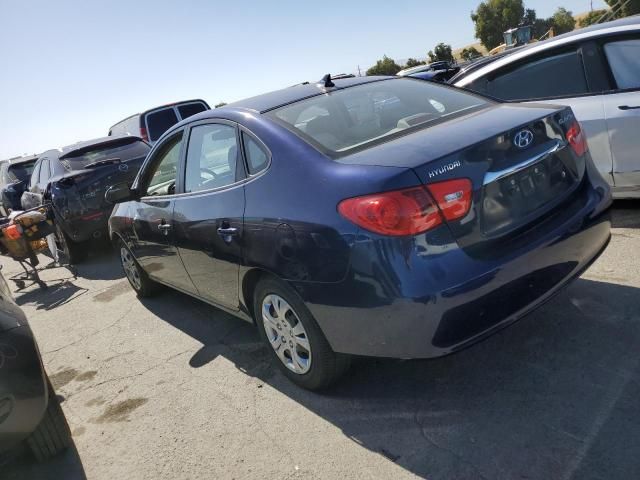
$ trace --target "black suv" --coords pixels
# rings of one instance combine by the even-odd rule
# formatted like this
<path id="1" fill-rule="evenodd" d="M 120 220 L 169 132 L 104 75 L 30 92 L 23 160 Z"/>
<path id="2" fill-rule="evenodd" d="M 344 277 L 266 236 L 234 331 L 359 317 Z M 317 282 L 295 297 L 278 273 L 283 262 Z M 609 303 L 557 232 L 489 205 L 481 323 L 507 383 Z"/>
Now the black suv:
<path id="1" fill-rule="evenodd" d="M 40 155 L 32 173 L 28 188 L 22 196 L 22 207 L 26 209 L 36 207 L 47 201 L 51 201 L 55 215 L 56 235 L 59 246 L 71 263 L 78 263 L 86 257 L 88 241 L 103 237 L 107 231 L 107 222 L 113 206 L 105 202 L 104 197 L 105 191 L 113 185 L 121 182 L 132 183 L 150 148 L 141 138 L 133 136 L 111 136 L 82 142 L 56 150 L 49 150 Z"/>

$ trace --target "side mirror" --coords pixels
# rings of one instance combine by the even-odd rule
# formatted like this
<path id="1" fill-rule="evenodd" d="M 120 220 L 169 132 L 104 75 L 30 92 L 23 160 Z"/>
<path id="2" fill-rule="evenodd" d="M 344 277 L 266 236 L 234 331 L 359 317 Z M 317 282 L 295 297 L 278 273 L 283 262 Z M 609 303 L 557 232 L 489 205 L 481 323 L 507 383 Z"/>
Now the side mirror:
<path id="1" fill-rule="evenodd" d="M 137 199 L 137 195 L 135 191 L 131 189 L 127 183 L 120 183 L 110 187 L 105 193 L 105 199 L 107 202 L 115 204 Z"/>

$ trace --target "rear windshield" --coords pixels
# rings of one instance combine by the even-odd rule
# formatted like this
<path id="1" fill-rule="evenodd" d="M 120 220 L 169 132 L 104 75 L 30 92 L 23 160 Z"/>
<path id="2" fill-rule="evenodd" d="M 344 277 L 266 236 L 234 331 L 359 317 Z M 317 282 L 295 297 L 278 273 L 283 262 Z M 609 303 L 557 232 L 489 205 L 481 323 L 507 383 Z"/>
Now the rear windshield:
<path id="1" fill-rule="evenodd" d="M 268 114 L 286 125 L 308 141 L 334 153 L 340 153 L 378 141 L 383 141 L 411 130 L 424 128 L 443 119 L 486 106 L 489 102 L 481 97 L 421 80 L 403 79 L 394 79 L 369 83 L 331 92 L 327 94 L 315 96 L 274 110 Z"/>
<path id="2" fill-rule="evenodd" d="M 146 119 L 148 133 L 150 141 L 155 141 L 166 131 L 172 126 L 178 122 L 177 116 L 173 108 L 171 107 L 147 114 Z"/>
<path id="3" fill-rule="evenodd" d="M 112 163 L 122 162 L 133 159 L 146 156 L 150 148 L 147 144 L 141 141 L 134 141 L 126 144 L 107 145 L 93 149 L 84 150 L 65 156 L 60 161 L 67 170 L 80 170 L 88 167 L 91 168 L 93 164 L 108 163 Z"/>
<path id="4" fill-rule="evenodd" d="M 19 181 L 27 181 L 30 177 L 34 167 L 35 163 L 35 159 L 32 161 L 9 165 L 3 178 L 3 183 L 7 184 L 12 183 Z"/>
<path id="5" fill-rule="evenodd" d="M 196 103 L 191 103 L 177 106 L 181 117 L 183 119 L 184 119 L 207 110 L 207 108 L 203 103 L 198 102 Z"/>

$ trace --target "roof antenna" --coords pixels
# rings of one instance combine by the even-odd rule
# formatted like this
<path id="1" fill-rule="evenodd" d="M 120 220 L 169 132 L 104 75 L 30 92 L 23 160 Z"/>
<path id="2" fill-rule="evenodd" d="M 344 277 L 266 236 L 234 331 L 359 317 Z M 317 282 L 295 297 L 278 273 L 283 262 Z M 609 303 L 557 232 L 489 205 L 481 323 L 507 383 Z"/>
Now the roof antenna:
<path id="1" fill-rule="evenodd" d="M 335 86 L 331 78 L 331 73 L 327 73 L 318 83 L 318 87 L 319 86 L 325 89 L 334 88 Z"/>

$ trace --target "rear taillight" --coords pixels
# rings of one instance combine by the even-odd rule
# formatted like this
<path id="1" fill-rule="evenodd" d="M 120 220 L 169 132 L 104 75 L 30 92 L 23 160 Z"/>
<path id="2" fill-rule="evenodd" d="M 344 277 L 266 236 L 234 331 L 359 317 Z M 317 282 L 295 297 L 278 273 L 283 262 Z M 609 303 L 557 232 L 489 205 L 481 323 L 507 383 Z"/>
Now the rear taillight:
<path id="1" fill-rule="evenodd" d="M 140 135 L 143 140 L 148 142 L 149 140 L 147 130 L 145 127 L 140 127 Z"/>
<path id="2" fill-rule="evenodd" d="M 588 148 L 586 137 L 578 121 L 576 120 L 570 126 L 566 133 L 566 138 L 570 145 L 574 151 L 578 156 L 583 156 L 587 152 Z"/>
<path id="3" fill-rule="evenodd" d="M 346 199 L 337 206 L 340 214 L 360 227 L 379 234 L 393 236 L 409 236 L 425 232 L 443 223 L 443 215 L 448 220 L 454 220 L 463 216 L 468 212 L 471 202 L 471 182 L 466 179 L 456 179 L 422 186 Z"/>

